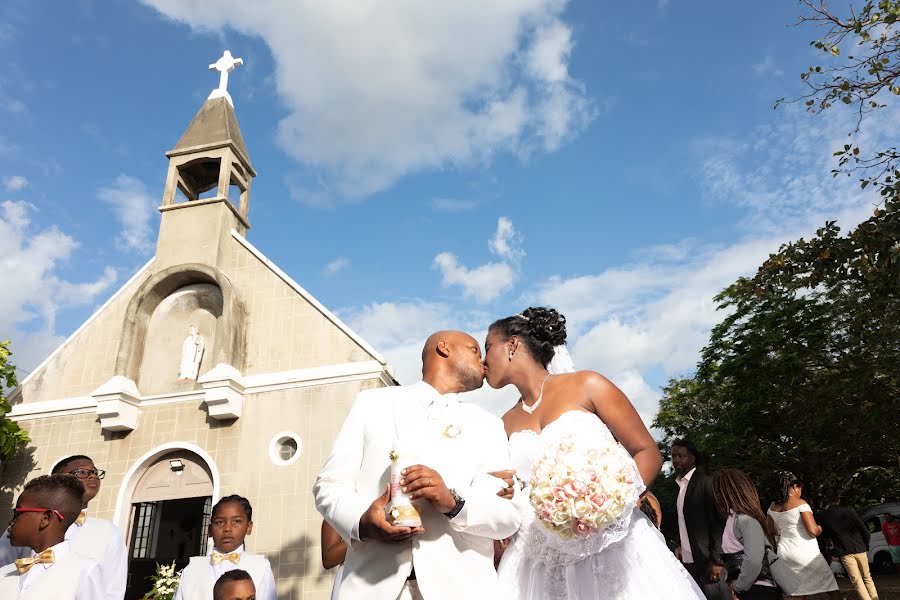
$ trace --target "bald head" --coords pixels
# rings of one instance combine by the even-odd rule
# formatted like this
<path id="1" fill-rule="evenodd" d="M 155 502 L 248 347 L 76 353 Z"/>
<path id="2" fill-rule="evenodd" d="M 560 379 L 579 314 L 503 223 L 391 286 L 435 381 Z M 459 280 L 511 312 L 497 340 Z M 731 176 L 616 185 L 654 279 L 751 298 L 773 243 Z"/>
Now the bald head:
<path id="1" fill-rule="evenodd" d="M 423 380 L 441 393 L 462 392 L 470 391 L 482 387 L 484 374 L 480 346 L 472 336 L 460 331 L 446 330 L 434 333 L 427 339 L 422 352 L 422 364 Z"/>

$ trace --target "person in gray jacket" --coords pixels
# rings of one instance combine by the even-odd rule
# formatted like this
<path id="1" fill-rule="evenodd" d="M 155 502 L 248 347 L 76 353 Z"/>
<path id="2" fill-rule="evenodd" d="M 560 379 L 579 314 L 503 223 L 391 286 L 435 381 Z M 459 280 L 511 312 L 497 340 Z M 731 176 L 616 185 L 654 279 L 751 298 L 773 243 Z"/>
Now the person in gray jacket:
<path id="1" fill-rule="evenodd" d="M 747 475 L 736 469 L 724 469 L 714 473 L 711 486 L 713 497 L 717 507 L 727 518 L 722 541 L 722 556 L 728 572 L 728 584 L 739 600 L 780 600 L 781 594 L 770 573 L 765 558 L 767 548 L 774 548 L 774 533 L 768 529 L 766 517 L 762 509 L 757 491 Z"/>

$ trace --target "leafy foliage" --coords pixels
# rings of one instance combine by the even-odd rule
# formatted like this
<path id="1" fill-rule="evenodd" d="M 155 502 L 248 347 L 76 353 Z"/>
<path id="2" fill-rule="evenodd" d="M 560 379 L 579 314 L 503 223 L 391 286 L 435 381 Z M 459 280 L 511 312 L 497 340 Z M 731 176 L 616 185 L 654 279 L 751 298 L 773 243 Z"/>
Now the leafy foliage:
<path id="1" fill-rule="evenodd" d="M 13 388 L 18 385 L 14 365 L 9 361 L 12 353 L 9 349 L 10 341 L 1 341 L 0 346 L 0 460 L 7 460 L 13 457 L 21 447 L 26 446 L 30 439 L 20 426 L 6 416 L 10 412 L 11 407 L 6 396 L 6 390 Z"/>
<path id="2" fill-rule="evenodd" d="M 884 198 L 900 195 L 900 151 L 895 147 L 880 149 L 872 153 L 865 152 L 852 140 L 853 134 L 858 132 L 864 116 L 868 113 L 884 107 L 892 96 L 900 95 L 900 32 L 897 27 L 900 16 L 900 0 L 866 0 L 856 11 L 851 5 L 848 16 L 842 16 L 828 9 L 824 0 L 800 0 L 809 12 L 800 18 L 800 24 L 811 24 L 824 30 L 824 36 L 811 42 L 812 46 L 824 54 L 826 64 L 811 66 L 800 75 L 808 91 L 790 102 L 803 101 L 810 112 L 821 112 L 837 105 L 849 105 L 858 111 L 857 131 L 850 132 L 851 141 L 835 152 L 840 168 L 831 171 L 834 175 L 859 173 L 862 188 L 872 185 Z M 784 103 L 782 98 L 776 105 Z"/>
<path id="3" fill-rule="evenodd" d="M 824 225 L 812 239 L 788 243 L 768 258 L 752 278 L 740 278 L 715 298 L 728 315 L 713 330 L 694 376 L 669 381 L 655 423 L 668 438 L 686 437 L 708 452 L 715 467 L 736 467 L 747 471 L 759 486 L 764 499 L 770 496 L 778 470 L 792 470 L 804 479 L 814 499 L 829 487 L 860 505 L 900 497 L 900 310 L 900 201 L 890 196 L 873 216 L 844 237 L 833 221 Z"/>

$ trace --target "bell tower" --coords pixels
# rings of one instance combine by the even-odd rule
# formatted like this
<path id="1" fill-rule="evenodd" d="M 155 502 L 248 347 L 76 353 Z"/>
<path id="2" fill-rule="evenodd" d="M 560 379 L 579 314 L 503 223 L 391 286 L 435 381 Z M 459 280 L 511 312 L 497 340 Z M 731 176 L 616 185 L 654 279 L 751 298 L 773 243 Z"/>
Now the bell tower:
<path id="1" fill-rule="evenodd" d="M 249 228 L 249 203 L 252 178 L 256 176 L 235 115 L 233 101 L 227 90 L 228 74 L 244 62 L 226 50 L 223 57 L 208 67 L 220 73 L 219 87 L 214 89 L 197 113 L 173 149 L 166 153 L 169 163 L 162 204 L 159 209 L 162 214 L 156 258 L 164 262 L 181 263 L 191 260 L 207 264 L 216 264 L 218 242 L 233 230 L 244 236 Z"/>

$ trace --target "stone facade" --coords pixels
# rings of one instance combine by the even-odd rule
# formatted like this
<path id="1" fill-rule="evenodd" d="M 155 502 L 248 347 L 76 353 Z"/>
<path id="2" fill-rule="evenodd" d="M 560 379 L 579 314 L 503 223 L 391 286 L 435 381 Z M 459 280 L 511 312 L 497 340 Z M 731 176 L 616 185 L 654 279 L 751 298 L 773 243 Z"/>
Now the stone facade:
<path id="1" fill-rule="evenodd" d="M 384 384 L 379 380 L 366 380 L 261 393 L 248 398 L 243 416 L 230 424 L 210 423 L 200 402 L 182 402 L 141 409 L 139 427 L 126 435 L 103 433 L 94 414 L 86 413 L 19 421 L 32 438 L 32 444 L 19 458 L 4 465 L 1 520 L 9 519 L 9 508 L 23 481 L 48 472 L 57 459 L 74 454 L 87 454 L 108 471 L 99 495 L 92 505 L 92 514 L 115 521 L 128 532 L 130 514 L 127 498 L 119 498 L 127 472 L 137 466 L 130 480 L 138 478 L 142 470 L 141 459 L 162 445 L 202 448 L 211 458 L 220 485 L 220 497 L 234 492 L 248 497 L 254 508 L 254 531 L 247 539 L 248 551 L 266 553 L 275 572 L 280 599 L 322 599 L 330 597 L 332 576 L 321 569 L 319 535 L 321 521 L 310 491 L 318 471 L 330 451 L 331 444 L 358 390 Z M 298 433 L 302 443 L 299 460 L 290 466 L 277 466 L 270 460 L 268 447 L 273 436 L 284 429 Z"/>
<path id="2" fill-rule="evenodd" d="M 11 394 L 12 416 L 29 434 L 33 442 L 15 459 L 0 466 L 0 521 L 5 517 L 26 480 L 48 472 L 65 455 L 88 454 L 107 474 L 98 497 L 90 504 L 93 515 L 112 520 L 122 529 L 133 555 L 134 515 L 142 502 L 159 503 L 200 496 L 178 496 L 178 477 L 186 472 L 195 478 L 212 502 L 230 493 L 246 496 L 254 506 L 254 529 L 247 541 L 248 551 L 266 553 L 275 573 L 280 599 L 329 598 L 332 577 L 321 569 L 319 533 L 321 521 L 312 501 L 311 486 L 356 395 L 362 389 L 396 384 L 385 359 L 247 241 L 250 178 L 255 175 L 230 105 L 223 98 L 208 100 L 171 156 L 156 255 Z M 194 327 L 204 341 L 197 380 L 181 377 L 180 361 L 189 327 Z M 240 181 L 240 206 L 233 205 L 226 188 Z M 292 450 L 281 442 L 296 435 L 296 453 L 286 459 L 277 453 Z M 175 188 L 187 193 L 184 202 L 175 202 Z M 182 472 L 175 463 L 191 460 L 191 468 Z M 164 494 L 150 488 L 171 485 Z"/>

